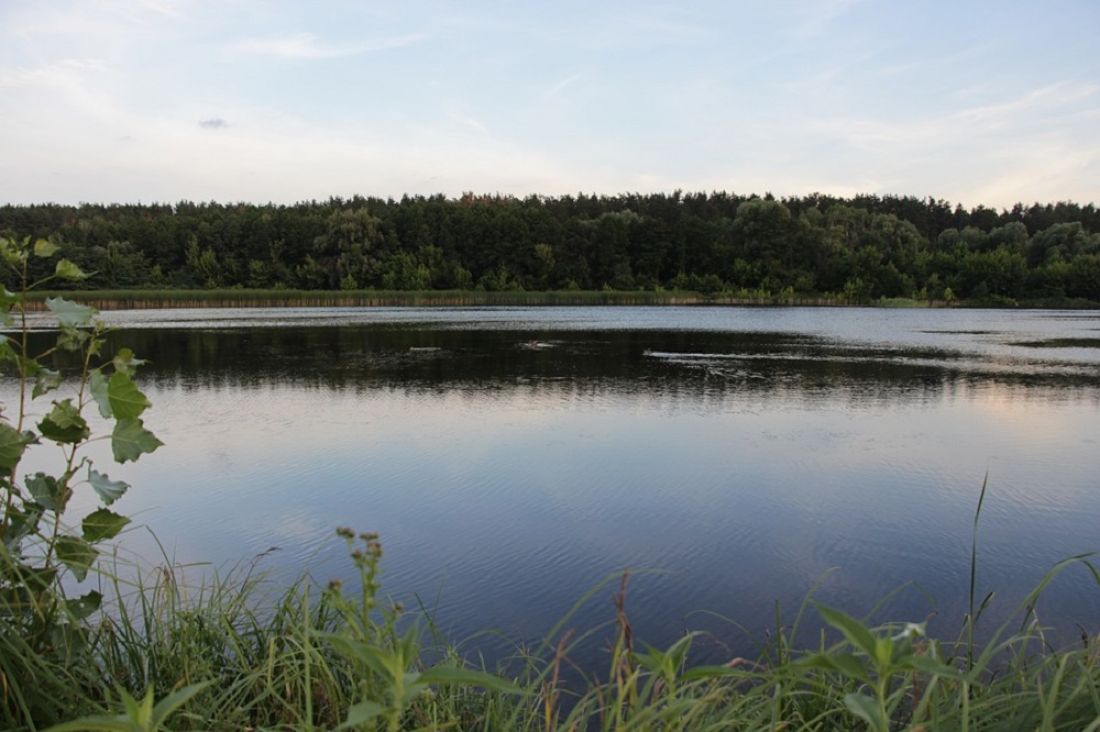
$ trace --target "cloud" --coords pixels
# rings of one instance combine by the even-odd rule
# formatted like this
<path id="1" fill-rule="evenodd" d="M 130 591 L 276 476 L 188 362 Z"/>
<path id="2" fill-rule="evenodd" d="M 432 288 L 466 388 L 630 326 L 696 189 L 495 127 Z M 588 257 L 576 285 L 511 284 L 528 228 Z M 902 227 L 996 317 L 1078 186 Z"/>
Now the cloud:
<path id="1" fill-rule="evenodd" d="M 541 97 L 545 100 L 551 100 L 558 96 L 569 86 L 580 79 L 585 75 L 583 71 L 571 75 L 560 80 L 547 89 Z"/>
<path id="2" fill-rule="evenodd" d="M 242 39 L 230 45 L 230 50 L 235 53 L 245 55 L 268 56 L 291 59 L 314 59 L 335 58 L 359 55 L 364 53 L 405 47 L 428 39 L 428 34 L 416 33 L 377 39 L 350 45 L 333 45 L 322 42 L 313 33 L 303 32 L 271 37 Z"/>
<path id="3" fill-rule="evenodd" d="M 198 122 L 199 127 L 212 130 L 223 129 L 229 127 L 229 123 L 224 119 L 220 117 L 213 117 L 211 118 L 203 119 Z"/>
<path id="4" fill-rule="evenodd" d="M 482 121 L 473 116 L 463 112 L 457 111 L 450 111 L 447 116 L 451 120 L 462 126 L 482 134 L 488 134 L 488 129 Z"/>
<path id="5" fill-rule="evenodd" d="M 21 86 L 38 87 L 61 84 L 80 78 L 89 73 L 104 71 L 106 67 L 103 61 L 99 59 L 77 58 L 64 58 L 44 65 L 32 68 L 18 67 L 7 70 L 0 68 L 0 88 L 12 88 Z"/>
<path id="6" fill-rule="evenodd" d="M 809 2 L 799 1 L 791 8 L 793 16 L 791 20 L 790 31 L 793 36 L 807 39 L 828 34 L 834 22 L 865 0 L 810 0 Z"/>

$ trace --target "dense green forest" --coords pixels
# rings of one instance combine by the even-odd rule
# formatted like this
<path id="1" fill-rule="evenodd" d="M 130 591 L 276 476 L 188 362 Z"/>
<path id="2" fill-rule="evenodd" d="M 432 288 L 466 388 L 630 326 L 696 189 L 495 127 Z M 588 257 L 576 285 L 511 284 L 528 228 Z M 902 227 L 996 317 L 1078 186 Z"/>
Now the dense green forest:
<path id="1" fill-rule="evenodd" d="M 997 210 L 979 206 L 968 210 L 941 200 L 860 195 L 849 199 L 820 195 L 784 198 L 677 192 L 671 194 L 541 197 L 477 196 L 331 199 L 286 206 L 181 202 L 175 205 L 7 205 L 0 207 L 0 234 L 52 238 L 65 256 L 98 276 L 78 286 L 101 288 L 253 288 L 429 290 L 674 289 L 735 293 L 751 297 L 829 295 L 856 301 L 898 297 L 940 300 L 966 299 L 986 302 L 1100 300 L 1100 211 L 1092 204 L 1061 203 Z"/>

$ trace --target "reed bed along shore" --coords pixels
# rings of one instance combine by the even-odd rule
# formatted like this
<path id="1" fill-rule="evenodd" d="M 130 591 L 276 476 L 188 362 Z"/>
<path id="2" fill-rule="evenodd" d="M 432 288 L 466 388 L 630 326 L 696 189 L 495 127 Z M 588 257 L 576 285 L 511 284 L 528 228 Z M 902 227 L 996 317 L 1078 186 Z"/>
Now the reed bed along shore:
<path id="1" fill-rule="evenodd" d="M 508 291 L 431 290 L 417 291 L 354 290 L 347 291 L 268 289 L 166 290 L 100 290 L 38 291 L 30 299 L 30 308 L 42 309 L 45 298 L 59 296 L 103 310 L 165 308 L 300 307 L 384 307 L 417 306 L 467 307 L 486 306 L 655 306 L 716 305 L 739 306 L 770 305 L 813 306 L 840 306 L 870 304 L 891 307 L 947 307 L 958 303 L 894 298 L 868 303 L 860 303 L 833 296 L 772 295 L 764 293 L 725 293 L 707 294 L 689 291 L 616 291 L 612 290 Z"/>
<path id="2" fill-rule="evenodd" d="M 154 289 L 37 291 L 28 298 L 28 310 L 42 310 L 47 297 L 61 297 L 102 310 L 210 308 L 319 307 L 460 307 L 505 306 L 530 307 L 553 306 L 773 306 L 832 307 L 937 308 L 977 307 L 986 308 L 1100 309 L 1100 303 L 1082 299 L 1060 298 L 1018 301 L 999 298 L 980 300 L 927 300 L 908 298 L 881 298 L 864 302 L 833 295 L 808 296 L 785 293 L 777 295 L 761 292 L 709 293 L 674 291 L 559 290 L 555 291 L 391 290 L 198 289 L 194 290 Z"/>

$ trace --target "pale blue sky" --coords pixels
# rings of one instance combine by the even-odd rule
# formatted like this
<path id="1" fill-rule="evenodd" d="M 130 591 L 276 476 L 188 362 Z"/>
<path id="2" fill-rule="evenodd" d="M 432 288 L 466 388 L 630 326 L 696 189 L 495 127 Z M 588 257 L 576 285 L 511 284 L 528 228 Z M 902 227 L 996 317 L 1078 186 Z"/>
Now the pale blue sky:
<path id="1" fill-rule="evenodd" d="M 769 2 L 262 2 L 258 0 L 0 0 L 0 202 L 238 200 L 284 202 L 338 196 L 476 191 L 521 194 L 725 189 L 745 193 L 899 193 L 1002 206 L 1021 200 L 1100 201 L 1100 0 L 905 3 L 883 0 L 773 0 Z"/>

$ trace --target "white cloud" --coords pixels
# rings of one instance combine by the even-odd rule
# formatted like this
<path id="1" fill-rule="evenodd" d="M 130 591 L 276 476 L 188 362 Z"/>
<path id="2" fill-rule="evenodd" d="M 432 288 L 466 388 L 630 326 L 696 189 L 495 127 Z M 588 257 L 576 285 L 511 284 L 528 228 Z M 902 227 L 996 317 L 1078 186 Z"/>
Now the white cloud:
<path id="1" fill-rule="evenodd" d="M 39 66 L 30 68 L 16 67 L 6 70 L 0 67 L 0 88 L 13 88 L 23 86 L 31 87 L 64 85 L 80 79 L 88 72 L 105 71 L 106 63 L 100 59 L 74 58 L 64 58 Z"/>
<path id="2" fill-rule="evenodd" d="M 585 72 L 579 72 L 568 76 L 558 81 L 543 92 L 542 97 L 545 100 L 550 100 L 557 97 L 569 86 L 578 81 L 585 76 Z"/>
<path id="3" fill-rule="evenodd" d="M 447 114 L 449 119 L 457 123 L 462 126 L 482 134 L 488 134 L 488 129 L 482 121 L 473 116 L 463 112 L 457 111 L 452 111 Z"/>
<path id="4" fill-rule="evenodd" d="M 827 34 L 834 22 L 864 0 L 796 0 L 790 8 L 791 13 L 790 30 L 792 35 L 803 39 L 807 39 Z"/>
<path id="5" fill-rule="evenodd" d="M 270 56 L 291 59 L 319 59 L 355 56 L 365 53 L 405 47 L 426 40 L 429 36 L 423 33 L 417 33 L 381 38 L 350 45 L 335 45 L 324 43 L 312 33 L 303 32 L 264 38 L 251 38 L 239 40 L 228 47 L 232 52 L 247 55 Z"/>

